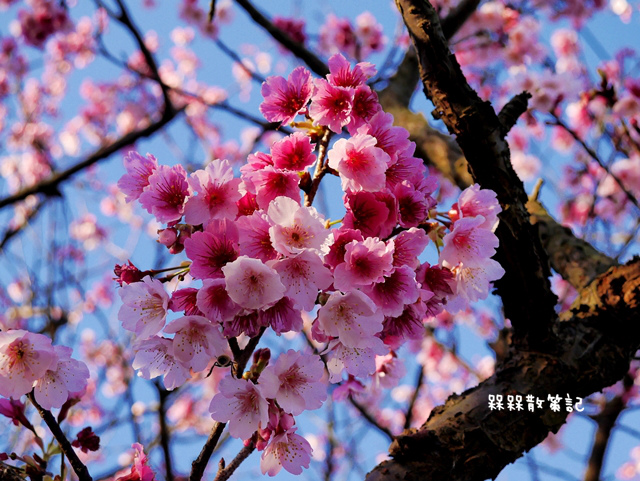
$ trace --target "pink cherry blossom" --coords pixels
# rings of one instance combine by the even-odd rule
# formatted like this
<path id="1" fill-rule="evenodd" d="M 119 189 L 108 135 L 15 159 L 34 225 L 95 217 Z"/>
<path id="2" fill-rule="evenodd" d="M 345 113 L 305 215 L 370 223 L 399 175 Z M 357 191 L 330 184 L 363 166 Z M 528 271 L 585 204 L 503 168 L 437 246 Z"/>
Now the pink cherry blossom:
<path id="1" fill-rule="evenodd" d="M 422 159 L 413 156 L 415 149 L 415 144 L 411 143 L 407 149 L 398 152 L 397 159 L 386 171 L 386 176 L 387 186 L 392 189 L 398 184 L 405 181 L 416 184 L 425 178 L 427 170 Z"/>
<path id="2" fill-rule="evenodd" d="M 470 265 L 477 265 L 495 254 L 495 248 L 497 248 L 499 243 L 497 236 L 488 229 L 479 227 L 485 224 L 485 218 L 481 215 L 474 217 L 469 217 L 463 218 L 455 222 L 453 231 L 443 237 L 444 247 L 440 253 L 441 264 L 448 268 L 456 265 L 461 262 Z"/>
<path id="3" fill-rule="evenodd" d="M 220 381 L 219 388 L 219 393 L 215 395 L 211 402 L 209 409 L 214 420 L 221 422 L 228 422 L 230 436 L 247 440 L 261 425 L 266 427 L 269 419 L 268 410 L 268 404 L 261 391 L 260 386 L 248 380 L 228 376 Z"/>
<path id="4" fill-rule="evenodd" d="M 362 292 L 356 290 L 345 294 L 337 292 L 331 295 L 325 305 L 318 310 L 318 326 L 327 335 L 339 338 L 342 344 L 348 347 L 366 347 L 378 332 L 382 330 L 383 315 L 372 300 Z"/>
<path id="5" fill-rule="evenodd" d="M 422 253 L 428 244 L 430 239 L 423 229 L 414 228 L 402 232 L 389 242 L 393 242 L 394 249 L 393 252 L 393 265 L 396 267 L 406 265 L 415 270 L 420 264 L 418 258 Z"/>
<path id="6" fill-rule="evenodd" d="M 34 381 L 44 375 L 50 367 L 57 362 L 57 356 L 49 338 L 41 334 L 32 333 L 24 330 L 10 330 L 0 332 L 0 396 L 17 398 L 31 391 Z"/>
<path id="7" fill-rule="evenodd" d="M 260 315 L 265 311 L 243 310 L 231 319 L 223 322 L 223 335 L 228 338 L 236 337 L 243 334 L 249 337 L 255 337 L 259 333 L 261 328 L 269 325 L 269 321 L 268 317 Z M 283 301 L 283 298 L 271 307 L 275 307 Z"/>
<path id="8" fill-rule="evenodd" d="M 406 374 L 406 369 L 403 362 L 394 353 L 390 353 L 384 356 L 376 356 L 375 362 L 376 366 L 376 370 L 374 380 L 373 382 L 375 387 L 381 387 L 385 389 L 390 389 L 397 386 L 402 377 Z"/>
<path id="9" fill-rule="evenodd" d="M 155 481 L 155 476 L 152 470 L 148 465 L 148 459 L 143 449 L 142 445 L 138 443 L 134 443 L 132 446 L 134 450 L 133 459 L 133 465 L 129 474 L 119 477 L 114 481 Z"/>
<path id="10" fill-rule="evenodd" d="M 230 320 L 242 310 L 241 307 L 231 300 L 226 290 L 226 283 L 224 279 L 221 278 L 217 279 L 207 279 L 203 280 L 203 287 L 197 291 L 196 299 L 197 307 L 201 310 L 205 317 L 212 321 L 222 322 Z"/>
<path id="11" fill-rule="evenodd" d="M 399 224 L 403 227 L 407 228 L 414 227 L 425 221 L 428 216 L 429 204 L 425 198 L 424 194 L 415 188 L 409 181 L 404 181 L 395 185 L 394 194 L 398 200 L 399 216 Z"/>
<path id="12" fill-rule="evenodd" d="M 313 152 L 313 146 L 310 141 L 309 137 L 302 132 L 294 132 L 294 133 L 275 143 L 271 146 L 271 150 L 274 166 L 276 169 L 285 169 L 295 171 L 302 171 L 314 163 L 316 158 Z"/>
<path id="13" fill-rule="evenodd" d="M 368 85 L 361 85 L 355 89 L 353 98 L 351 114 L 349 123 L 347 125 L 348 130 L 351 135 L 355 135 L 360 127 L 364 125 L 379 112 L 382 108 L 378 101 L 378 96 Z"/>
<path id="14" fill-rule="evenodd" d="M 183 214 L 185 202 L 190 193 L 185 170 L 181 165 L 176 165 L 172 167 L 162 165 L 157 167 L 149 177 L 149 184 L 144 190 L 139 198 L 141 205 L 161 223 L 174 223 L 180 220 Z"/>
<path id="15" fill-rule="evenodd" d="M 393 165 L 396 162 L 400 153 L 410 148 L 409 133 L 405 128 L 393 125 L 394 119 L 392 114 L 379 111 L 358 129 L 358 133 L 371 135 L 376 138 L 377 142 L 376 146 L 386 152 L 389 156 Z M 413 149 L 416 148 L 414 143 Z"/>
<path id="16" fill-rule="evenodd" d="M 209 320 L 201 316 L 184 316 L 169 323 L 164 330 L 167 334 L 175 334 L 173 341 L 173 348 L 174 354 L 177 360 L 190 367 L 196 372 L 204 370 L 211 359 L 223 354 L 227 347 L 227 343 L 223 337 L 218 327 L 213 325 Z"/>
<path id="17" fill-rule="evenodd" d="M 384 277 L 382 281 L 366 287 L 362 287 L 362 291 L 373 300 L 385 316 L 399 316 L 403 312 L 405 305 L 412 304 L 418 300 L 419 294 L 418 288 L 416 282 L 414 270 L 408 266 L 403 266 L 395 268 Z"/>
<path id="18" fill-rule="evenodd" d="M 184 242 L 186 254 L 192 261 L 190 268 L 190 274 L 196 279 L 219 278 L 223 277 L 222 268 L 229 263 L 237 259 L 238 255 L 238 245 L 239 235 L 237 226 L 226 219 L 211 221 L 203 232 L 197 232 Z"/>
<path id="19" fill-rule="evenodd" d="M 272 243 L 276 251 L 284 255 L 296 254 L 308 249 L 320 252 L 327 250 L 326 241 L 330 232 L 325 227 L 322 219 L 315 208 L 300 206 L 299 203 L 287 197 L 278 197 L 269 206 L 267 213 L 272 225 L 269 231 Z"/>
<path id="20" fill-rule="evenodd" d="M 138 199 L 142 193 L 145 187 L 149 186 L 149 177 L 158 166 L 157 160 L 152 154 L 147 154 L 145 158 L 135 151 L 130 151 L 124 158 L 124 164 L 127 174 L 123 175 L 117 183 L 118 187 L 126 196 L 126 201 L 131 202 Z"/>
<path id="21" fill-rule="evenodd" d="M 359 347 L 347 347 L 343 343 L 336 339 L 331 341 L 324 353 L 327 357 L 327 369 L 329 373 L 329 382 L 334 383 L 342 381 L 344 371 L 353 376 L 358 377 L 365 378 L 374 373 L 376 369 L 375 360 L 376 355 L 382 355 L 387 354 L 388 350 L 380 339 L 376 337 L 370 338 L 367 346 Z"/>
<path id="22" fill-rule="evenodd" d="M 358 230 L 366 237 L 385 237 L 391 233 L 396 224 L 396 214 L 397 208 L 394 203 L 392 207 L 385 201 L 389 200 L 384 197 L 377 195 L 378 193 L 359 191 L 361 192 L 349 192 L 345 194 L 345 206 L 347 211 L 343 219 L 343 227 Z"/>
<path id="23" fill-rule="evenodd" d="M 277 434 L 270 439 L 269 443 L 262 453 L 261 461 L 260 465 L 262 473 L 271 476 L 275 476 L 283 468 L 290 473 L 296 475 L 302 474 L 302 468 L 308 468 L 310 464 L 312 448 L 308 441 L 301 436 L 295 433 L 295 428 L 287 431 Z"/>
<path id="24" fill-rule="evenodd" d="M 376 146 L 377 140 L 369 135 L 357 134 L 349 139 L 339 139 L 328 153 L 329 166 L 339 172 L 343 190 L 356 192 L 362 190 L 372 192 L 380 191 L 385 188 L 386 182 L 385 175 L 390 159 L 386 152 Z"/>
<path id="25" fill-rule="evenodd" d="M 341 227 L 340 229 L 334 230 L 332 232 L 333 241 L 330 247 L 329 252 L 325 257 L 325 262 L 330 266 L 334 268 L 339 264 L 344 262 L 345 250 L 346 247 L 352 240 L 361 241 L 365 240 L 360 231 Z"/>
<path id="26" fill-rule="evenodd" d="M 417 303 L 406 306 L 400 315 L 393 317 L 386 317 L 384 323 L 384 328 L 382 336 L 385 344 L 391 345 L 396 344 L 400 345 L 405 339 L 419 339 L 425 336 L 424 320 L 425 314 L 424 304 Z"/>
<path id="27" fill-rule="evenodd" d="M 82 362 L 71 358 L 72 349 L 65 346 L 55 346 L 54 350 L 57 356 L 57 363 L 53 363 L 42 377 L 37 380 L 34 387 L 34 395 L 37 402 L 45 409 L 60 408 L 68 399 L 70 393 L 83 391 L 86 387 L 88 379 L 90 375 L 87 366 Z"/>
<path id="28" fill-rule="evenodd" d="M 272 306 L 266 309 L 259 311 L 258 316 L 258 324 L 261 326 L 270 326 L 278 336 L 289 331 L 300 332 L 303 326 L 302 314 L 299 308 L 295 308 L 293 300 L 285 296 Z M 251 337 L 253 335 L 246 333 Z"/>
<path id="29" fill-rule="evenodd" d="M 327 397 L 327 386 L 320 381 L 323 375 L 324 367 L 319 356 L 304 354 L 298 351 L 290 350 L 279 356 L 276 362 L 268 366 L 261 374 L 260 383 L 264 397 L 268 399 L 275 399 L 283 410 L 293 415 L 298 415 L 307 410 L 313 410 L 319 408 Z"/>
<path id="30" fill-rule="evenodd" d="M 463 263 L 461 263 L 453 269 L 455 276 L 457 288 L 456 296 L 447 302 L 447 310 L 452 313 L 456 312 L 466 307 L 467 303 L 472 303 L 478 300 L 484 299 L 488 296 L 491 282 L 501 278 L 505 272 L 498 262 L 491 259 L 485 259 L 481 264 L 468 266 Z"/>
<path id="31" fill-rule="evenodd" d="M 261 209 L 266 209 L 272 201 L 278 197 L 283 196 L 296 200 L 300 199 L 300 193 L 299 184 L 300 178 L 297 172 L 293 171 L 278 169 L 268 166 L 256 172 L 250 177 L 255 186 L 256 192 L 256 200 Z"/>
<path id="32" fill-rule="evenodd" d="M 233 171 L 228 160 L 215 159 L 202 170 L 198 170 L 192 174 L 188 181 L 191 187 L 198 195 L 189 198 L 184 208 L 185 222 L 195 225 L 206 224 L 212 219 L 235 219 L 238 211 L 237 203 L 243 195 L 240 188 L 241 180 L 234 177 Z"/>
<path id="33" fill-rule="evenodd" d="M 9 418 L 15 426 L 19 426 L 21 424 L 26 427 L 31 427 L 31 424 L 25 415 L 25 404 L 18 399 L 0 399 L 0 415 L 2 415 Z"/>
<path id="34" fill-rule="evenodd" d="M 309 108 L 309 115 L 320 125 L 328 126 L 334 133 L 340 133 L 343 127 L 349 123 L 350 119 L 354 93 L 354 89 L 339 87 L 332 85 L 325 79 L 317 79 L 315 82 L 315 91 L 312 98 L 312 102 Z"/>
<path id="35" fill-rule="evenodd" d="M 374 66 L 367 62 L 363 62 L 359 63 L 352 68 L 350 62 L 342 55 L 338 53 L 330 57 L 328 63 L 330 73 L 327 77 L 327 81 L 334 86 L 355 88 L 365 84 L 368 79 L 377 73 Z"/>
<path id="36" fill-rule="evenodd" d="M 118 319 L 122 322 L 123 328 L 135 333 L 141 339 L 149 338 L 160 331 L 164 327 L 169 303 L 169 297 L 160 281 L 149 276 L 145 276 L 142 281 L 126 285 L 120 289 L 119 294 L 123 303 L 118 313 Z"/>
<path id="37" fill-rule="evenodd" d="M 282 283 L 278 274 L 274 269 L 265 265 L 262 261 L 245 256 L 241 256 L 222 268 L 229 296 L 234 302 L 247 309 L 261 309 L 276 302 L 283 297 L 286 288 Z"/>
<path id="38" fill-rule="evenodd" d="M 480 228 L 489 229 L 494 232 L 498 224 L 498 219 L 497 215 L 502 211 L 501 207 L 497 200 L 495 191 L 487 189 L 481 189 L 478 184 L 474 184 L 463 191 L 460 195 L 457 205 L 462 214 L 462 217 L 474 217 L 479 215 L 486 219 L 484 223 L 480 225 Z"/>
<path id="39" fill-rule="evenodd" d="M 197 305 L 197 297 L 198 289 L 192 288 L 185 288 L 174 291 L 169 302 L 169 309 L 175 312 L 184 312 L 185 315 L 204 315 L 199 309 Z"/>
<path id="40" fill-rule="evenodd" d="M 323 264 L 322 260 L 315 253 L 308 251 L 304 251 L 294 257 L 287 258 L 274 262 L 271 266 L 279 273 L 280 278 L 286 289 L 285 294 L 294 301 L 297 308 L 301 308 L 307 311 L 311 311 L 314 307 L 319 290 L 328 288 L 333 283 L 333 276 L 329 270 Z"/>
<path id="41" fill-rule="evenodd" d="M 260 106 L 260 110 L 266 119 L 271 122 L 280 122 L 283 124 L 288 124 L 293 121 L 297 114 L 304 109 L 311 97 L 313 92 L 313 85 L 309 71 L 302 67 L 298 67 L 292 71 L 287 80 L 281 77 L 269 77 L 263 84 L 261 90 L 264 100 Z"/>
<path id="42" fill-rule="evenodd" d="M 335 287 L 346 292 L 360 286 L 367 286 L 373 283 L 382 281 L 384 275 L 389 273 L 392 269 L 393 255 L 393 245 L 387 245 L 376 238 L 368 238 L 363 241 L 353 241 L 345 246 L 345 262 L 336 267 L 334 273 L 335 279 L 334 283 Z"/>
<path id="43" fill-rule="evenodd" d="M 189 367 L 181 362 L 175 357 L 174 353 L 173 340 L 155 336 L 154 337 L 136 342 L 133 346 L 133 349 L 136 354 L 132 364 L 133 368 L 140 371 L 139 375 L 146 379 L 152 379 L 163 375 L 164 384 L 166 389 L 171 390 L 182 385 L 187 380 L 191 378 Z"/>
<path id="44" fill-rule="evenodd" d="M 272 244 L 269 231 L 271 227 L 267 216 L 264 212 L 260 211 L 240 217 L 236 222 L 239 233 L 239 254 L 259 259 L 265 262 L 277 258 L 278 254 Z"/>

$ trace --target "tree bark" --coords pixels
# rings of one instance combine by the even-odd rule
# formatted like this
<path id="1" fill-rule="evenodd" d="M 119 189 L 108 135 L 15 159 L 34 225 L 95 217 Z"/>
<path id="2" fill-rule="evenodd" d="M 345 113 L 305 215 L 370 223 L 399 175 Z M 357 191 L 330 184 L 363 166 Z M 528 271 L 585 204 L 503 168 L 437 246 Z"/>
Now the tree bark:
<path id="1" fill-rule="evenodd" d="M 504 139 L 506 123 L 513 124 L 512 115 L 498 117 L 489 103 L 481 101 L 468 85 L 442 34 L 435 11 L 426 0 L 396 0 L 415 46 L 425 93 L 457 141 L 468 162 L 472 178 L 483 187 L 495 190 L 503 208 L 499 230 L 500 248 L 497 258 L 508 273 L 501 283 L 496 283 L 507 315 L 513 323 L 516 340 L 492 377 L 460 395 L 452 395 L 443 406 L 434 409 L 429 418 L 420 428 L 405 430 L 390 446 L 391 460 L 383 462 L 367 475 L 367 481 L 412 480 L 483 480 L 496 477 L 504 467 L 544 440 L 550 432 L 555 433 L 567 419 L 564 398 L 584 398 L 623 378 L 640 343 L 640 258 L 621 266 L 555 222 L 536 199 L 526 200 L 524 188 L 511 167 L 508 147 Z M 571 309 L 558 316 L 554 310 L 556 301 L 549 286 L 549 263 L 580 292 Z M 516 411 L 489 409 L 489 395 L 532 395 L 545 400 L 544 409 Z M 552 411 L 546 397 L 550 394 L 563 398 L 560 411 Z"/>

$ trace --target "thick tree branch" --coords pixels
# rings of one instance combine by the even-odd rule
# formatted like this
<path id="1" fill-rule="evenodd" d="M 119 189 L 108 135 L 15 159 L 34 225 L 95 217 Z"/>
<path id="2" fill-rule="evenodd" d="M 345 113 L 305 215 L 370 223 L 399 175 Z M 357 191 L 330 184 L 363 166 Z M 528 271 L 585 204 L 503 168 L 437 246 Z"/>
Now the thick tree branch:
<path id="1" fill-rule="evenodd" d="M 295 41 L 288 35 L 276 26 L 260 12 L 255 8 L 249 0 L 236 0 L 236 3 L 242 7 L 251 17 L 255 22 L 266 30 L 272 37 L 293 54 L 304 62 L 313 72 L 322 77 L 326 76 L 330 71 L 324 62 L 312 52 L 307 49 L 300 43 Z"/>
<path id="2" fill-rule="evenodd" d="M 467 167 L 466 161 L 460 149 L 451 137 L 444 135 L 429 125 L 423 114 L 411 112 L 408 108 L 412 97 L 420 80 L 418 62 L 414 49 L 408 49 L 395 74 L 390 78 L 386 87 L 378 92 L 379 100 L 384 110 L 394 115 L 396 125 L 402 125 L 410 132 L 410 140 L 416 143 L 416 155 L 424 159 L 426 163 L 435 166 L 442 175 L 462 189 L 473 183 Z M 452 38 L 474 12 L 481 0 L 462 0 L 441 22 L 444 35 L 448 40 Z"/>
<path id="3" fill-rule="evenodd" d="M 599 275 L 603 273 L 610 267 L 618 264 L 615 260 L 599 252 L 587 242 L 574 236 L 570 229 L 561 225 L 553 219 L 539 201 L 534 198 L 530 198 L 527 204 L 531 223 L 537 225 L 542 245 L 548 254 L 551 266 L 556 271 L 575 288 L 579 290 L 587 285 Z"/>
<path id="4" fill-rule="evenodd" d="M 467 82 L 455 58 L 450 52 L 439 24 L 438 15 L 429 2 L 421 0 L 396 0 L 417 52 L 425 94 L 433 102 L 437 115 L 443 119 L 450 133 L 454 134 L 468 162 L 472 176 L 482 187 L 494 190 L 503 209 L 496 234 L 501 242 L 496 258 L 506 272 L 503 278 L 495 283 L 498 293 L 502 298 L 506 317 L 511 320 L 514 327 L 514 338 L 518 343 L 524 339 L 531 344 L 538 344 L 545 339 L 556 316 L 554 309 L 557 300 L 550 289 L 548 260 L 539 240 L 537 229 L 529 223 L 529 215 L 525 206 L 527 199 L 523 185 L 511 166 L 509 149 L 504 137 L 502 124 L 490 104 L 481 100 Z"/>
<path id="5" fill-rule="evenodd" d="M 497 373 L 486 381 L 460 395 L 452 395 L 443 406 L 436 408 L 422 428 L 408 430 L 396 438 L 390 450 L 393 459 L 378 466 L 367 477 L 367 481 L 439 479 L 472 481 L 493 478 L 508 464 L 539 443 L 551 432 L 556 432 L 566 420 L 567 411 L 554 412 L 548 407 L 532 412 L 525 411 L 489 410 L 488 395 L 530 394 L 546 399 L 547 394 L 576 397 L 585 397 L 619 380 L 627 373 L 630 361 L 640 345 L 640 325 L 637 321 L 640 308 L 640 258 L 627 265 L 612 267 L 582 291 L 573 309 L 564 316 L 564 321 L 553 325 L 555 343 L 545 352 L 515 350 Z"/>

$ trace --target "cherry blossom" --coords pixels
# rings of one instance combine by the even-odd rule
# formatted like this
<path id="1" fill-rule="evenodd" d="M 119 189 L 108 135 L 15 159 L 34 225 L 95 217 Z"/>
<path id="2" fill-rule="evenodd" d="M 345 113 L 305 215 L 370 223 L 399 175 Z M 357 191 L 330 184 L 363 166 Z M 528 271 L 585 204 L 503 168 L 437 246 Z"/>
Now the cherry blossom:
<path id="1" fill-rule="evenodd" d="M 486 220 L 483 216 L 479 215 L 474 217 L 465 217 L 457 221 L 454 225 L 454 229 L 443 238 L 444 247 L 439 255 L 443 266 L 450 267 L 461 263 L 477 265 L 495 254 L 495 250 L 498 246 L 498 238 L 488 229 L 481 228 L 480 226 L 485 224 Z"/>
<path id="2" fill-rule="evenodd" d="M 241 311 L 241 307 L 230 299 L 226 289 L 226 283 L 224 279 L 221 278 L 217 279 L 204 279 L 202 288 L 197 291 L 196 299 L 197 307 L 209 320 L 221 322 L 228 321 Z"/>
<path id="3" fill-rule="evenodd" d="M 138 443 L 133 443 L 132 448 L 134 449 L 133 460 L 133 465 L 129 474 L 119 477 L 114 481 L 155 481 L 155 475 L 152 470 L 148 465 L 148 458 L 143 449 L 142 445 Z"/>
<path id="4" fill-rule="evenodd" d="M 462 217 L 473 217 L 481 215 L 486 221 L 478 228 L 489 229 L 494 232 L 498 224 L 498 215 L 502 210 L 497 200 L 495 192 L 488 189 L 481 189 L 478 184 L 474 184 L 463 191 L 460 195 L 457 205 Z M 453 208 L 455 211 L 456 205 Z"/>
<path id="5" fill-rule="evenodd" d="M 173 351 L 177 360 L 190 367 L 196 372 L 204 370 L 207 366 L 213 357 L 217 357 L 225 352 L 227 344 L 219 329 L 215 326 L 207 319 L 201 316 L 185 316 L 170 322 L 163 331 L 168 334 L 175 334 L 173 341 Z"/>
<path id="6" fill-rule="evenodd" d="M 279 274 L 272 268 L 265 265 L 262 261 L 245 256 L 241 256 L 222 268 L 226 283 L 228 293 L 230 298 L 239 305 L 247 309 L 261 309 L 276 302 L 283 297 L 286 290 L 280 279 Z"/>
<path id="7" fill-rule="evenodd" d="M 139 199 L 141 204 L 149 213 L 154 215 L 160 223 L 174 223 L 180 220 L 184 211 L 184 205 L 190 192 L 185 170 L 180 164 L 172 167 L 162 165 L 157 167 L 149 177 L 149 184 L 141 194 Z"/>
<path id="8" fill-rule="evenodd" d="M 334 273 L 335 279 L 334 283 L 335 287 L 346 292 L 358 286 L 368 286 L 374 283 L 381 282 L 384 275 L 389 273 L 392 269 L 393 255 L 393 245 L 388 245 L 376 238 L 371 237 L 361 241 L 352 241 L 345 246 L 345 262 L 336 267 Z"/>
<path id="9" fill-rule="evenodd" d="M 86 388 L 89 371 L 86 365 L 82 362 L 71 358 L 72 349 L 65 346 L 55 346 L 54 350 L 57 357 L 57 363 L 52 363 L 44 375 L 35 381 L 34 391 L 34 395 L 37 402 L 45 409 L 59 408 L 67 401 L 70 393 L 82 391 Z"/>
<path id="10" fill-rule="evenodd" d="M 248 439 L 261 425 L 266 427 L 268 420 L 268 403 L 261 391 L 261 387 L 248 380 L 235 378 L 228 376 L 221 380 L 219 387 L 219 393 L 214 396 L 211 402 L 209 410 L 213 419 L 220 422 L 228 422 L 230 436 L 242 439 Z"/>
<path id="11" fill-rule="evenodd" d="M 318 255 L 309 251 L 304 251 L 294 257 L 287 258 L 273 262 L 271 265 L 278 273 L 282 282 L 286 287 L 285 295 L 293 300 L 296 307 L 311 311 L 315 305 L 319 290 L 328 288 L 333 283 L 333 276 L 329 270 L 323 264 Z"/>
<path id="12" fill-rule="evenodd" d="M 328 126 L 333 132 L 340 133 L 343 127 L 347 125 L 350 121 L 354 94 L 353 89 L 335 86 L 323 79 L 317 79 L 315 82 L 315 90 L 313 95 L 309 113 L 314 120 L 319 124 Z"/>
<path id="13" fill-rule="evenodd" d="M 279 356 L 275 363 L 268 366 L 261 374 L 260 383 L 264 397 L 268 399 L 275 399 L 283 410 L 293 415 L 298 415 L 307 410 L 314 410 L 321 406 L 327 395 L 326 386 L 320 381 L 323 375 L 324 367 L 320 357 L 316 355 L 307 355 L 298 351 L 290 350 Z"/>
<path id="14" fill-rule="evenodd" d="M 261 90 L 264 100 L 260 106 L 260 110 L 267 120 L 271 122 L 280 122 L 283 124 L 287 124 L 293 121 L 297 114 L 304 108 L 311 98 L 313 91 L 313 84 L 311 79 L 310 72 L 302 67 L 298 67 L 291 72 L 287 80 L 281 77 L 269 77 L 263 85 Z"/>
<path id="15" fill-rule="evenodd" d="M 238 243 L 239 237 L 237 225 L 226 220 L 217 220 L 211 221 L 203 232 L 196 232 L 184 242 L 186 254 L 193 261 L 190 267 L 190 274 L 196 279 L 219 278 L 223 277 L 222 267 L 238 258 Z"/>
<path id="16" fill-rule="evenodd" d="M 328 230 L 324 227 L 322 219 L 314 207 L 301 207 L 298 202 L 286 197 L 277 197 L 269 206 L 267 213 L 272 225 L 269 230 L 271 241 L 276 251 L 284 255 L 297 254 L 305 250 L 312 250 L 318 252 L 325 251 L 328 247 L 325 243 L 329 234 Z"/>
<path id="17" fill-rule="evenodd" d="M 238 209 L 236 204 L 243 195 L 240 188 L 241 180 L 234 177 L 232 168 L 227 160 L 215 159 L 202 170 L 195 171 L 188 180 L 190 186 L 197 195 L 189 197 L 184 208 L 185 221 L 193 225 L 206 224 L 213 219 L 235 219 Z"/>
<path id="18" fill-rule="evenodd" d="M 372 300 L 362 292 L 355 290 L 345 294 L 338 292 L 331 294 L 325 305 L 318 310 L 318 326 L 325 334 L 338 338 L 344 346 L 351 348 L 362 348 L 367 347 L 375 335 L 382 330 L 383 315 Z"/>
<path id="19" fill-rule="evenodd" d="M 141 339 L 149 338 L 160 331 L 164 327 L 169 301 L 169 297 L 160 281 L 153 279 L 149 276 L 145 276 L 142 281 L 125 285 L 118 291 L 123 303 L 118 313 L 118 317 L 124 328 L 135 333 Z"/>
<path id="20" fill-rule="evenodd" d="M 149 184 L 149 178 L 158 166 L 158 160 L 152 155 L 147 153 L 146 157 L 142 157 L 138 152 L 131 151 L 124 157 L 124 164 L 127 174 L 123 175 L 117 183 L 118 187 L 126 196 L 126 201 L 131 202 L 138 199 L 144 190 Z"/>
<path id="21" fill-rule="evenodd" d="M 278 256 L 278 252 L 273 247 L 269 231 L 271 225 L 265 212 L 259 211 L 255 211 L 250 214 L 242 216 L 236 221 L 239 233 L 239 254 L 259 259 L 265 262 L 274 259 Z"/>
<path id="22" fill-rule="evenodd" d="M 295 171 L 302 171 L 314 163 L 316 159 L 314 154 L 312 153 L 313 147 L 308 136 L 301 132 L 294 132 L 294 133 L 275 143 L 271 146 L 271 150 L 274 167 L 278 169 L 285 169 Z"/>
<path id="23" fill-rule="evenodd" d="M 337 171 L 340 175 L 343 190 L 356 192 L 361 190 L 375 192 L 385 188 L 386 179 L 385 175 L 390 159 L 386 152 L 376 146 L 377 141 L 374 137 L 362 134 L 357 134 L 348 139 L 339 139 L 328 153 L 329 166 Z"/>
<path id="24" fill-rule="evenodd" d="M 138 374 L 147 379 L 152 379 L 163 375 L 164 384 L 166 389 L 172 390 L 182 385 L 186 381 L 191 378 L 188 367 L 177 359 L 174 354 L 174 349 L 172 340 L 155 336 L 154 337 L 136 342 L 133 347 L 136 354 L 132 364 L 133 368 L 140 371 Z"/>
<path id="25" fill-rule="evenodd" d="M 302 473 L 303 468 L 308 468 L 311 460 L 311 446 L 307 440 L 301 436 L 295 433 L 295 428 L 287 431 L 277 434 L 271 438 L 269 443 L 263 452 L 260 465 L 262 473 L 270 476 L 274 476 L 278 474 L 282 468 L 294 475 L 298 475 Z"/>
<path id="26" fill-rule="evenodd" d="M 330 341 L 327 348 L 324 353 L 327 357 L 327 369 L 329 373 L 329 382 L 334 383 L 340 382 L 343 378 L 343 373 L 345 370 L 349 374 L 356 377 L 365 378 L 374 373 L 376 369 L 375 360 L 376 355 L 385 355 L 388 351 L 383 342 L 378 337 L 373 337 L 369 339 L 367 346 L 357 347 L 347 347 L 337 339 Z"/>
<path id="27" fill-rule="evenodd" d="M 17 398 L 31 391 L 34 381 L 44 376 L 49 368 L 57 362 L 57 356 L 49 338 L 41 334 L 32 333 L 24 330 L 10 330 L 0 332 L 0 382 L 0 396 Z"/>
<path id="28" fill-rule="evenodd" d="M 405 305 L 414 303 L 418 300 L 419 292 L 416 282 L 414 270 L 407 266 L 400 266 L 392 270 L 389 274 L 384 276 L 383 280 L 372 285 L 363 287 L 362 291 L 373 300 L 385 316 L 399 316 L 403 311 Z"/>

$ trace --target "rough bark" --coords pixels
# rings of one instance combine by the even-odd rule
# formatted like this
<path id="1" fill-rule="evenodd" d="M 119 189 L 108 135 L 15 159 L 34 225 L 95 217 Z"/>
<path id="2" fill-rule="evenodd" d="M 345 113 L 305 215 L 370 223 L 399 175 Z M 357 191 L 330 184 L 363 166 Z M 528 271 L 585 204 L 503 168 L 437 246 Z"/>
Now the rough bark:
<path id="1" fill-rule="evenodd" d="M 526 200 L 523 187 L 510 165 L 509 151 L 505 141 L 505 119 L 513 116 L 499 118 L 488 103 L 482 102 L 467 84 L 439 29 L 437 16 L 429 3 L 422 0 L 396 0 L 417 49 L 425 93 L 431 99 L 467 158 L 472 176 L 482 187 L 495 189 L 504 210 L 501 220 L 499 260 L 509 275 L 497 288 L 518 335 L 530 334 L 537 320 L 544 324 L 544 341 L 535 348 L 529 343 L 516 342 L 510 349 L 492 377 L 462 394 L 451 396 L 444 405 L 435 409 L 422 427 L 403 431 L 390 446 L 391 460 L 383 462 L 367 475 L 367 481 L 412 480 L 482 480 L 495 477 L 507 465 L 541 442 L 551 432 L 556 432 L 566 420 L 567 410 L 553 411 L 547 407 L 533 411 L 490 410 L 488 395 L 529 394 L 546 399 L 547 394 L 584 398 L 620 380 L 627 372 L 631 360 L 640 346 L 640 258 L 621 266 L 555 222 L 536 199 Z M 548 283 L 548 262 L 580 292 L 571 309 L 558 316 L 548 311 L 556 304 Z M 509 298 L 522 305 L 509 304 Z"/>
<path id="2" fill-rule="evenodd" d="M 396 0 L 397 5 L 402 15 L 416 50 L 424 92 L 434 105 L 436 114 L 442 119 L 464 153 L 473 179 L 483 187 L 494 190 L 503 209 L 496 234 L 501 242 L 496 258 L 506 271 L 503 278 L 495 284 L 504 306 L 505 316 L 513 322 L 515 339 L 538 344 L 546 339 L 549 327 L 554 320 L 556 299 L 550 289 L 548 260 L 539 240 L 537 228 L 530 223 L 526 205 L 527 199 L 523 184 L 511 166 L 509 149 L 504 136 L 504 127 L 489 102 L 482 101 L 467 82 L 441 30 L 437 13 L 428 2 L 419 0 Z"/>
<path id="3" fill-rule="evenodd" d="M 636 259 L 628 265 L 612 267 L 586 288 L 563 321 L 553 325 L 555 343 L 544 352 L 519 350 L 513 351 L 500 370 L 486 381 L 460 395 L 452 395 L 444 405 L 435 409 L 425 424 L 418 429 L 408 430 L 396 438 L 390 449 L 392 459 L 377 466 L 367 477 L 367 481 L 412 480 L 482 480 L 496 477 L 505 466 L 542 441 L 551 432 L 556 432 L 566 420 L 567 412 L 563 409 L 556 413 L 546 408 L 531 413 L 527 411 L 489 410 L 488 399 L 489 394 L 532 394 L 546 399 L 547 394 L 583 398 L 621 379 L 627 371 L 631 360 L 640 345 L 640 325 L 637 321 L 640 310 L 640 260 Z"/>

